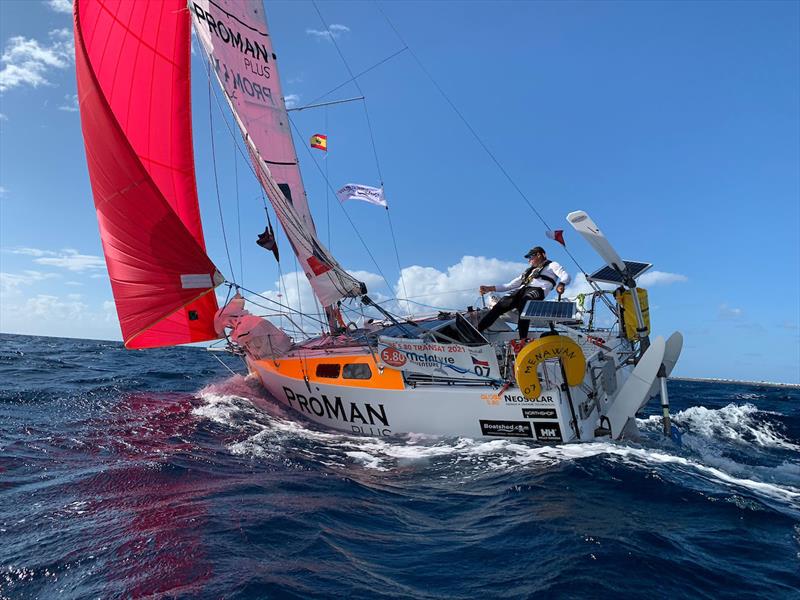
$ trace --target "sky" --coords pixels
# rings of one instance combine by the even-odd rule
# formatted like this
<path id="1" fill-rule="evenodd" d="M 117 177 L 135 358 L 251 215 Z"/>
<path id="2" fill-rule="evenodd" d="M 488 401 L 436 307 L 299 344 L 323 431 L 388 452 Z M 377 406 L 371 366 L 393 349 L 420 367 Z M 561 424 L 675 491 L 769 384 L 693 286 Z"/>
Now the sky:
<path id="1" fill-rule="evenodd" d="M 686 345 L 674 375 L 800 383 L 800 2 L 380 2 L 401 40 L 373 2 L 319 2 L 328 31 L 310 2 L 265 2 L 287 103 L 292 106 L 364 95 L 367 100 L 292 113 L 298 155 L 319 234 L 343 266 L 363 279 L 377 298 L 410 297 L 419 311 L 479 305 L 478 285 L 508 282 L 525 267 L 524 252 L 541 244 L 576 277 L 567 295 L 585 288 L 579 269 L 553 240 L 516 188 L 537 208 L 551 229 L 564 229 L 568 249 L 589 273 L 603 263 L 564 220 L 569 211 L 586 209 L 623 257 L 655 264 L 639 282 L 649 290 L 654 335 L 683 331 Z M 70 0 L 0 0 L 0 332 L 120 340 L 120 335 L 98 233 L 77 110 Z M 231 121 L 208 96 L 208 83 L 199 47 L 195 44 L 193 71 L 194 146 L 200 203 L 209 255 L 228 278 L 274 298 L 285 279 L 285 301 L 312 306 L 308 288 L 296 289 L 296 265 L 283 235 L 281 266 L 253 242 L 266 224 L 259 191 L 225 124 Z M 366 203 L 338 204 L 324 185 L 324 172 L 335 189 L 347 183 L 384 184 L 390 212 Z M 318 132 L 330 136 L 327 156 L 308 148 L 308 138 Z M 331 94 L 324 95 L 350 78 L 333 40 L 356 75 L 392 57 Z M 223 238 L 215 182 L 219 184 L 225 233 Z M 365 108 L 375 142 L 374 154 Z"/>

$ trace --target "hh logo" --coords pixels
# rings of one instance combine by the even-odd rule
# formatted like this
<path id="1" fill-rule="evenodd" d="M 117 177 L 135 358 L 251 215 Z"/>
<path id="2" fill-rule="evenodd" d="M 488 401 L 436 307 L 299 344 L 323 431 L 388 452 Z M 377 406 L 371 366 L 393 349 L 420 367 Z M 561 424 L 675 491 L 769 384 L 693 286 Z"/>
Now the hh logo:
<path id="1" fill-rule="evenodd" d="M 549 441 L 558 442 L 562 441 L 562 437 L 559 424 L 555 423 L 538 423 L 534 422 L 534 428 L 537 440 L 542 441 Z"/>

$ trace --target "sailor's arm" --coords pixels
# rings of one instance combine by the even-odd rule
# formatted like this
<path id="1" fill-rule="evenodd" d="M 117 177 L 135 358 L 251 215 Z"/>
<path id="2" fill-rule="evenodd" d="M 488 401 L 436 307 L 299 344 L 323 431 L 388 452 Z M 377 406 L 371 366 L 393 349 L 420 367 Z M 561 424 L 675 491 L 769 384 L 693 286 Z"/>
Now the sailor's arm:
<path id="1" fill-rule="evenodd" d="M 481 285 L 478 292 L 482 295 L 486 293 L 497 291 L 499 292 L 503 292 L 519 288 L 522 283 L 522 274 L 506 284 L 494 285 Z"/>
<path id="2" fill-rule="evenodd" d="M 566 285 L 570 283 L 571 279 L 569 273 L 557 262 L 553 261 L 550 265 L 552 272 L 557 276 L 558 280 L 558 284 L 556 285 L 556 289 L 557 293 L 562 294 L 564 293 Z"/>

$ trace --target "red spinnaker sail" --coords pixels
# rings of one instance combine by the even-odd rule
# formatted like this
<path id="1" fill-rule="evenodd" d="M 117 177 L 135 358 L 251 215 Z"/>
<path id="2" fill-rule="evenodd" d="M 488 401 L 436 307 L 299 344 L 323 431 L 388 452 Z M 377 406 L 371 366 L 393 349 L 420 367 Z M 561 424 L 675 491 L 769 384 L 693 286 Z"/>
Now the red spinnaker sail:
<path id="1" fill-rule="evenodd" d="M 218 305 L 213 290 L 224 279 L 206 254 L 196 190 L 191 129 L 190 76 L 190 17 L 185 0 L 142 1 L 116 0 L 75 0 L 76 65 L 80 111 L 88 165 L 104 252 L 125 344 L 130 348 L 168 346 L 217 338 L 212 322 Z"/>

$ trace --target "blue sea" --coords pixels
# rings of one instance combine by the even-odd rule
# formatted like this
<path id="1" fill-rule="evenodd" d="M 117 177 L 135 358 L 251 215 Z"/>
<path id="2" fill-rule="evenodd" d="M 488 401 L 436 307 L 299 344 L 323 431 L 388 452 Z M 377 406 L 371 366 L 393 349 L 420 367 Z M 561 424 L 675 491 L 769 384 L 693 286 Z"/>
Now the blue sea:
<path id="1" fill-rule="evenodd" d="M 299 421 L 268 401 L 264 411 L 253 405 L 264 393 L 232 356 L 224 359 L 234 376 L 212 355 L 199 348 L 129 351 L 112 342 L 0 335 L 0 598 L 464 598 L 800 598 L 800 390 L 768 386 L 670 381 L 674 422 L 684 431 L 681 446 L 661 438 L 656 403 L 640 422 L 644 434 L 640 443 L 597 443 L 543 447 L 517 441 L 410 437 L 394 439 L 361 438 L 335 433 Z"/>

